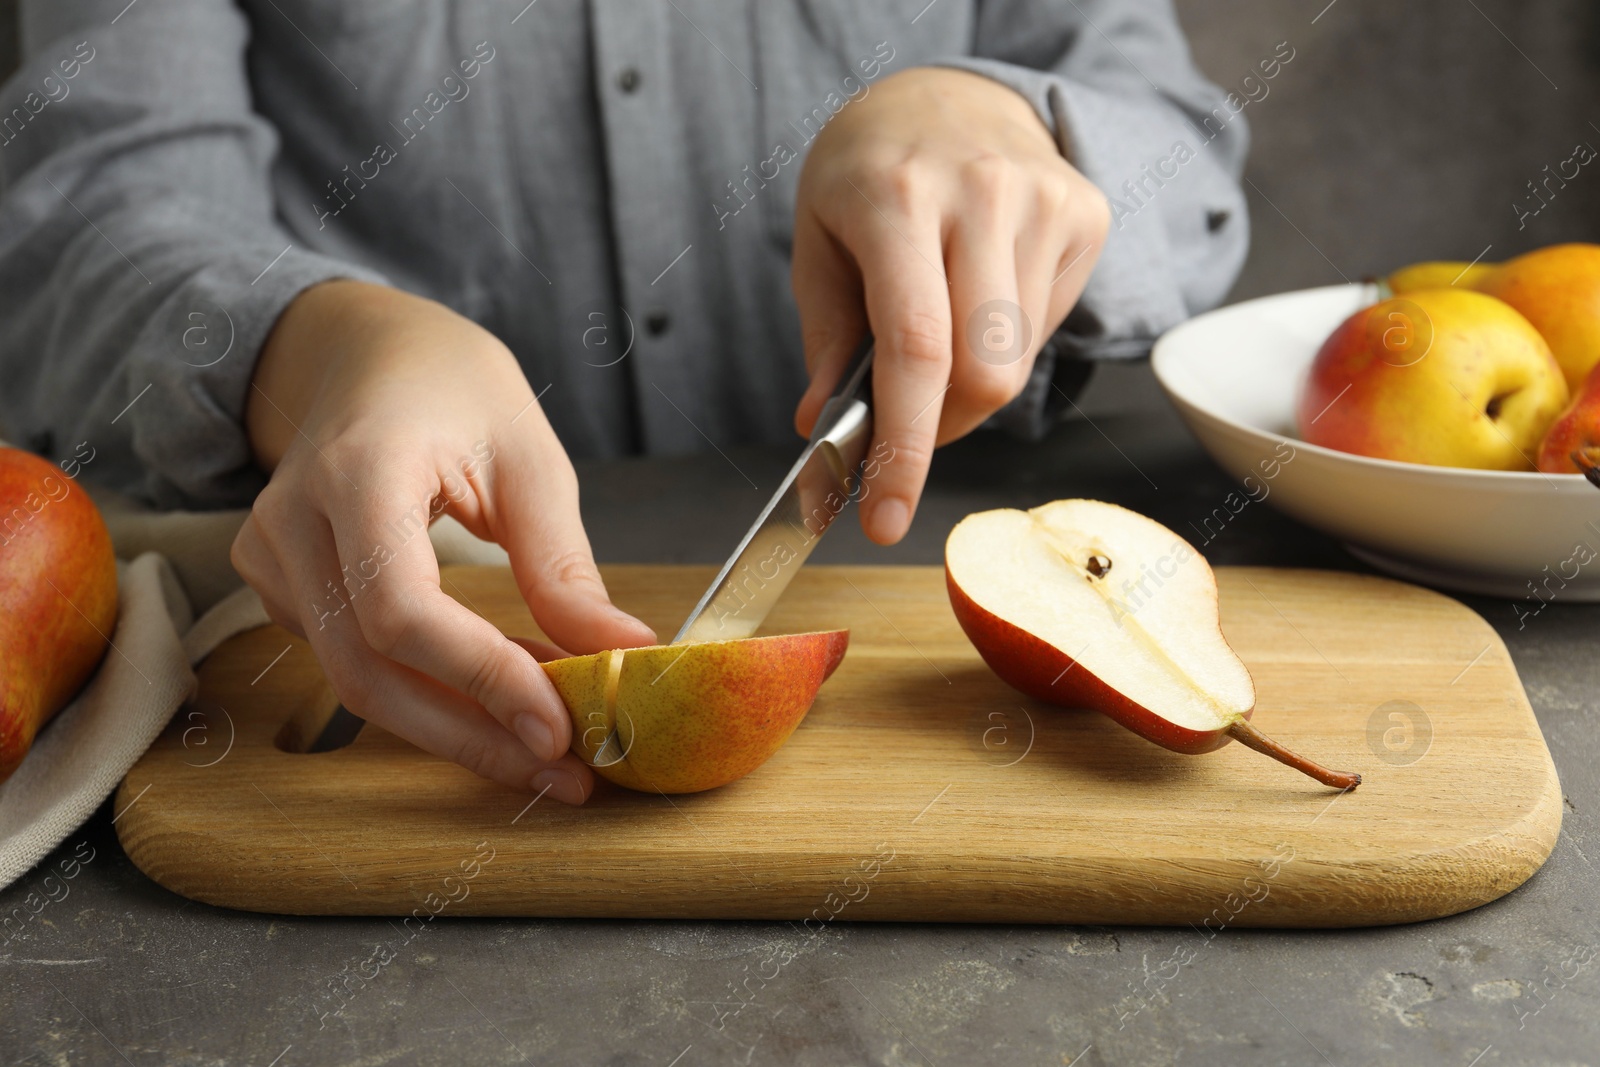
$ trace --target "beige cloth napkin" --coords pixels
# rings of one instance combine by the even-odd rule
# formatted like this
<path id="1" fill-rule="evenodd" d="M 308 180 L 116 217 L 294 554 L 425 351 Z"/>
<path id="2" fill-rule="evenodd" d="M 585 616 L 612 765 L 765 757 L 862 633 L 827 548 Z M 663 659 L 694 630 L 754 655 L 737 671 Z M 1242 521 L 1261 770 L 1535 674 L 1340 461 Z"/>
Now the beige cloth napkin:
<path id="1" fill-rule="evenodd" d="M 243 584 L 228 560 L 229 547 L 247 512 L 163 513 L 144 511 L 126 499 L 97 491 L 94 495 L 113 535 L 119 561 L 119 613 L 110 651 L 82 693 L 43 730 L 14 775 L 0 786 L 0 889 L 16 881 L 86 821 L 106 799 L 197 686 L 193 668 L 228 637 L 269 622 L 258 597 Z M 504 550 L 475 538 L 451 518 L 442 518 L 429 532 L 441 563 L 507 564 Z"/>

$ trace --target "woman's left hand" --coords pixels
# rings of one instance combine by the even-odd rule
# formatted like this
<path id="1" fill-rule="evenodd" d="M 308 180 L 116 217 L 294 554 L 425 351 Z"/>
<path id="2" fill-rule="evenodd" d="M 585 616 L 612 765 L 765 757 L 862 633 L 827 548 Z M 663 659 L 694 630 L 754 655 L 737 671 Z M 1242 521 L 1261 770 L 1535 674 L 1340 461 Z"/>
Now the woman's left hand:
<path id="1" fill-rule="evenodd" d="M 885 442 L 894 461 L 880 466 L 862 513 L 863 528 L 877 543 L 896 543 L 908 530 L 935 447 L 965 435 L 1019 394 L 1039 350 L 1077 301 L 1108 233 L 1110 216 L 1106 197 L 1062 157 L 1050 132 L 1023 96 L 990 78 L 955 69 L 915 68 L 885 79 L 843 110 L 819 135 L 802 170 L 797 198 L 792 275 L 811 384 L 796 413 L 797 428 L 807 435 L 860 340 L 870 328 L 877 346 L 874 366 L 875 454 Z"/>

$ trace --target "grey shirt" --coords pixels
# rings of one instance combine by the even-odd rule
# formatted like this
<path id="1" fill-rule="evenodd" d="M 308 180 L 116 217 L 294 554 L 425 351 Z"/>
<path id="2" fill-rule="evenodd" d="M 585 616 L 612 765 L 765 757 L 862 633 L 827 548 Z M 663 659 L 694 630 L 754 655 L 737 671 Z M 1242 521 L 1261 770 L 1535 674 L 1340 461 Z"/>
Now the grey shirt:
<path id="1" fill-rule="evenodd" d="M 442 302 L 492 330 L 514 351 L 570 454 L 591 457 L 793 440 L 792 413 L 806 380 L 788 275 L 796 181 L 808 144 L 835 113 L 886 75 L 918 65 L 960 66 L 1009 84 L 1033 103 L 1079 169 L 1117 200 L 1114 230 L 1082 302 L 1003 421 L 1034 431 L 1045 421 L 1048 378 L 1059 357 L 1139 355 L 1162 329 L 1222 299 L 1247 250 L 1246 211 L 1236 182 L 1248 138 L 1237 109 L 1193 67 L 1168 0 L 515 0 L 134 0 L 23 0 L 23 65 L 0 94 L 0 430 L 56 458 L 93 449 L 87 476 L 168 507 L 246 503 L 263 483 L 240 427 L 254 358 L 277 315 L 306 286 L 339 276 L 386 282 Z"/>

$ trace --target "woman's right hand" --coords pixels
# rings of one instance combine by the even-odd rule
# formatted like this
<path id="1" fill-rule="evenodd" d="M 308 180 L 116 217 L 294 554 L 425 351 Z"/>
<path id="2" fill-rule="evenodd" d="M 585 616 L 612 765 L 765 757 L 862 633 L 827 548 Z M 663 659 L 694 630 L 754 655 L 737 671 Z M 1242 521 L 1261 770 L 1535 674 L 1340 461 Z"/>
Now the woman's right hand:
<path id="1" fill-rule="evenodd" d="M 444 593 L 426 527 L 442 512 L 454 516 L 474 534 L 506 548 L 519 589 L 539 625 L 561 648 L 577 654 L 652 643 L 651 629 L 610 604 L 581 524 L 576 475 L 513 355 L 496 337 L 439 304 L 386 287 L 336 280 L 307 289 L 285 310 L 261 351 L 246 407 L 246 425 L 257 460 L 272 475 L 232 547 L 233 565 L 260 595 L 273 621 L 309 641 L 344 707 L 420 747 L 505 785 L 581 804 L 593 787 L 592 770 L 568 752 L 572 723 L 559 695 L 530 652 Z"/>

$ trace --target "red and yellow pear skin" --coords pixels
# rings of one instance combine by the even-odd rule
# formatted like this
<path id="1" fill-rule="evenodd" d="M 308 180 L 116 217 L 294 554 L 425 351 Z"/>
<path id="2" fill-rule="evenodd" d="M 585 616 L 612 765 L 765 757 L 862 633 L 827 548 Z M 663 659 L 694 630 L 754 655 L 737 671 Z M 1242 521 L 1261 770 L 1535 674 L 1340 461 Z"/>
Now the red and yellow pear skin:
<path id="1" fill-rule="evenodd" d="M 1531 470 L 1541 436 L 1569 399 L 1567 385 L 1547 343 L 1530 322 L 1504 301 L 1460 287 L 1416 291 L 1355 312 L 1327 338 L 1313 361 L 1296 415 L 1302 438 L 1313 444 L 1371 457 L 1422 464 L 1498 470 Z"/>
<path id="2" fill-rule="evenodd" d="M 0 782 L 10 777 L 27 753 L 38 731 L 79 692 L 103 657 L 116 622 L 118 598 L 115 558 L 107 527 L 86 492 L 52 464 L 23 450 L 0 448 Z"/>
<path id="3" fill-rule="evenodd" d="M 1564 474 L 1585 473 L 1573 459 L 1575 451 L 1588 458 L 1590 467 L 1600 464 L 1600 365 L 1589 373 L 1581 389 L 1567 408 L 1550 427 L 1542 441 L 1537 459 L 1537 467 L 1541 472 Z"/>
<path id="4" fill-rule="evenodd" d="M 1600 244 L 1570 243 L 1540 248 L 1504 262 L 1471 264 L 1446 262 L 1419 263 L 1398 270 L 1385 279 L 1390 291 L 1399 296 L 1420 290 L 1453 286 L 1477 291 L 1495 297 L 1517 310 L 1535 327 L 1549 345 L 1571 391 L 1576 393 L 1600 358 Z"/>
<path id="5" fill-rule="evenodd" d="M 947 568 L 946 577 L 950 601 L 957 621 L 982 658 L 1001 680 L 1036 700 L 1065 707 L 1092 708 L 1139 735 L 1167 749 L 1184 754 L 1201 754 L 1221 748 L 1231 740 L 1226 728 L 1198 731 L 1170 722 L 1106 684 L 1065 653 L 1027 631 L 1004 620 L 978 605 L 959 587 Z M 1248 719 L 1254 708 L 1240 713 L 1239 718 Z"/>
<path id="6" fill-rule="evenodd" d="M 1600 362 L 1600 245 L 1572 243 L 1542 248 L 1509 260 L 1475 281 L 1473 287 L 1510 305 L 1527 318 L 1546 340 L 1572 392 L 1580 390 L 1590 371 Z"/>
<path id="7" fill-rule="evenodd" d="M 549 661 L 542 665 L 567 706 L 574 725 L 572 749 L 609 781 L 637 791 L 671 794 L 698 792 L 730 783 L 752 772 L 781 748 L 810 709 L 822 684 L 842 662 L 850 638 L 847 630 L 679 645 L 659 645 Z M 606 763 L 595 760 L 614 727 L 620 740 L 623 755 Z"/>
<path id="8" fill-rule="evenodd" d="M 1452 287 L 1477 288 L 1475 283 L 1493 271 L 1497 265 L 1481 263 L 1475 264 L 1457 261 L 1429 261 L 1410 265 L 1392 273 L 1383 281 L 1391 294 L 1398 295 L 1410 293 L 1420 290 Z"/>

